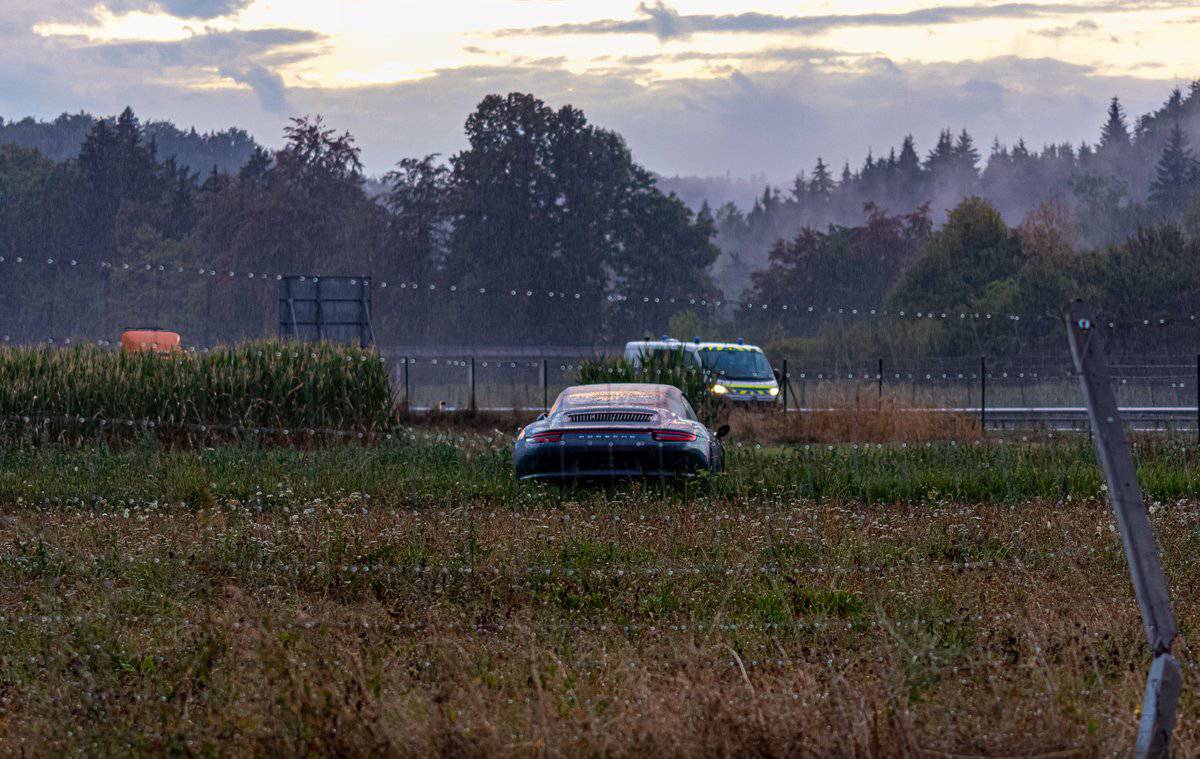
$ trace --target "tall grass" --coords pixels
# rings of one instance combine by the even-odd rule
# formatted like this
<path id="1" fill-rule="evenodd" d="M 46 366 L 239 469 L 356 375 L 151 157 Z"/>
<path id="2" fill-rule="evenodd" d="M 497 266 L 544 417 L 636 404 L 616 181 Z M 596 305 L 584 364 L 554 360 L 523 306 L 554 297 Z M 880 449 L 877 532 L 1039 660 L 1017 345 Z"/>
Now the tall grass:
<path id="1" fill-rule="evenodd" d="M 715 418 L 717 404 L 709 390 L 709 374 L 697 365 L 693 359 L 681 349 L 677 351 L 657 351 L 644 356 L 639 367 L 624 358 L 598 358 L 582 362 L 577 378 L 580 384 L 619 383 L 648 383 L 672 385 L 680 389 L 702 419 L 710 420 Z"/>
<path id="2" fill-rule="evenodd" d="M 1088 441 L 767 448 L 732 441 L 729 475 L 687 485 L 568 489 L 514 483 L 507 440 L 478 446 L 467 440 L 314 450 L 0 447 L 0 756 L 135 755 L 264 755 L 459 755 L 1045 756 L 1123 755 L 1133 743 L 1149 655 L 1112 520 Z M 1199 581 L 1195 446 L 1177 439 L 1137 449 L 1139 476 L 1150 498 L 1186 494 L 1151 506 L 1183 636 L 1175 651 L 1187 673 L 1197 666 L 1185 634 L 1200 622 L 1194 589 Z M 1199 744 L 1197 688 L 1183 689 L 1176 737 L 1181 755 Z"/>
<path id="3" fill-rule="evenodd" d="M 395 409 L 386 368 L 375 351 L 340 345 L 260 341 L 219 348 L 203 353 L 129 353 L 85 345 L 73 348 L 23 347 L 0 349 L 0 416 L 10 421 L 19 417 L 97 420 L 135 419 L 150 420 L 165 428 L 182 428 L 191 425 L 230 425 L 293 428 L 310 427 L 372 429 L 390 424 Z"/>

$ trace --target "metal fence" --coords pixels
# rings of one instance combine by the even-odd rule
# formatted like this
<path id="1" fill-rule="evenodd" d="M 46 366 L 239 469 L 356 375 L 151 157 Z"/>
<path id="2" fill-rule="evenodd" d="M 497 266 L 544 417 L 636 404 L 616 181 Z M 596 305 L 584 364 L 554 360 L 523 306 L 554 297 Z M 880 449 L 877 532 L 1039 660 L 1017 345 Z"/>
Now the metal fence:
<path id="1" fill-rule="evenodd" d="M 843 408 L 872 409 L 884 404 L 913 413 L 942 413 L 976 417 L 989 428 L 1003 429 L 1033 426 L 1086 431 L 1087 415 L 1080 396 L 1077 375 L 1067 356 L 1062 359 L 976 359 L 970 364 L 937 359 L 923 365 L 889 366 L 880 360 L 857 371 L 782 361 L 780 367 L 788 382 L 776 405 L 779 410 L 810 412 Z M 542 410 L 564 388 L 576 383 L 581 365 L 603 353 L 570 355 L 562 349 L 547 349 L 556 355 L 465 351 L 458 353 L 383 349 L 398 399 L 414 409 Z M 1154 364 L 1127 359 L 1112 366 L 1114 389 L 1124 417 L 1137 430 L 1189 430 L 1198 428 L 1197 390 L 1200 386 L 1200 361 L 1175 358 Z"/>

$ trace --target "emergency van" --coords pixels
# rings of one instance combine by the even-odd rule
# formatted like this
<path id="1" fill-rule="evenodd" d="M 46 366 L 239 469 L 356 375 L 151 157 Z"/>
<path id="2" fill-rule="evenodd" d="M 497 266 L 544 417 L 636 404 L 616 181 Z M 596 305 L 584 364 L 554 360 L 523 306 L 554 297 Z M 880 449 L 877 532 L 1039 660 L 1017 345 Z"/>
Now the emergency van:
<path id="1" fill-rule="evenodd" d="M 710 393 L 721 398 L 738 403 L 773 403 L 780 393 L 777 376 L 760 347 L 746 343 L 741 339 L 733 343 L 722 342 L 682 341 L 665 336 L 659 340 L 630 341 L 625 345 L 624 358 L 635 367 L 640 367 L 644 357 L 661 352 L 683 352 L 687 359 L 695 362 L 696 367 L 706 372 L 710 378 Z"/>

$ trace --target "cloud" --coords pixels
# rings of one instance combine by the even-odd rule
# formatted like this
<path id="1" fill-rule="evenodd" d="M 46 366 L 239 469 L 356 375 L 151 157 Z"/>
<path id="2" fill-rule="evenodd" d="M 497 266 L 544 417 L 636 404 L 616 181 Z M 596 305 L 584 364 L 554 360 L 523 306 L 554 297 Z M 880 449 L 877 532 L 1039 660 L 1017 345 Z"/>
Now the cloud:
<path id="1" fill-rule="evenodd" d="M 1118 93 L 1130 114 L 1156 107 L 1173 81 L 1107 76 L 1095 68 L 1050 58 L 1026 59 L 1011 56 L 959 62 L 917 63 L 878 56 L 840 58 L 833 51 L 831 61 L 801 60 L 767 71 L 746 73 L 733 69 L 719 77 L 643 81 L 636 66 L 574 74 L 561 68 L 514 64 L 443 69 L 420 81 L 348 89 L 292 88 L 288 95 L 302 112 L 324 114 L 331 124 L 350 129 L 357 137 L 370 171 L 380 172 L 402 157 L 437 152 L 448 155 L 463 147 L 461 124 L 485 94 L 530 91 L 555 106 L 571 103 L 585 110 L 592 122 L 623 133 L 639 161 L 662 174 L 750 176 L 759 172 L 782 184 L 801 169 L 809 169 L 819 155 L 838 167 L 847 159 L 857 168 L 869 148 L 880 156 L 912 132 L 922 153 L 932 148 L 940 128 L 969 129 L 981 145 L 997 137 L 1010 144 L 1023 136 L 1032 147 L 1048 143 L 1095 141 L 1109 97 Z"/>
<path id="2" fill-rule="evenodd" d="M 741 61 L 772 62 L 826 61 L 859 59 L 873 57 L 873 54 L 860 53 L 817 47 L 797 46 L 735 51 L 714 52 L 698 50 L 689 50 L 672 53 L 660 53 L 632 56 L 623 56 L 618 60 L 622 63 L 633 66 L 644 66 L 656 63 Z"/>
<path id="3" fill-rule="evenodd" d="M 1090 19 L 1084 19 L 1076 22 L 1075 24 L 1067 26 L 1058 26 L 1046 29 L 1036 30 L 1032 32 L 1035 35 L 1058 39 L 1071 36 L 1085 36 L 1090 34 L 1099 30 L 1099 25 L 1094 21 Z"/>
<path id="4" fill-rule="evenodd" d="M 273 113 L 285 113 L 288 108 L 286 86 L 281 76 L 270 67 L 306 58 L 314 53 L 310 50 L 296 50 L 296 46 L 310 45 L 325 39 L 323 35 L 307 30 L 275 28 L 237 31 L 211 31 L 174 41 L 145 41 L 106 43 L 87 46 L 84 51 L 86 55 L 107 65 L 119 68 L 157 71 L 181 70 L 189 73 L 197 69 L 217 69 L 220 76 L 251 88 L 264 110 Z"/>
<path id="5" fill-rule="evenodd" d="M 280 75 L 263 66 L 255 64 L 248 64 L 240 66 L 226 66 L 219 69 L 220 75 L 249 86 L 258 97 L 264 110 L 274 113 L 286 114 L 288 110 L 286 87 Z"/>
<path id="6" fill-rule="evenodd" d="M 642 2 L 637 9 L 640 19 L 601 19 L 584 22 L 497 30 L 495 36 L 547 36 L 651 33 L 661 40 L 683 38 L 696 33 L 761 33 L 784 32 L 815 34 L 837 28 L 870 26 L 895 27 L 938 25 L 992 19 L 1029 19 L 1171 7 L 1186 7 L 1184 2 L 1136 2 L 1045 3 L 1013 2 L 990 5 L 945 5 L 900 12 L 885 12 L 791 16 L 753 12 L 720 15 L 708 14 L 682 15 L 659 0 L 652 5 Z"/>
<path id="7" fill-rule="evenodd" d="M 661 40 L 686 37 L 689 33 L 688 24 L 678 12 L 668 6 L 661 0 L 656 0 L 653 5 L 643 2 L 638 4 L 638 11 L 646 17 L 652 32 Z"/>
<path id="8" fill-rule="evenodd" d="M 255 61 L 286 48 L 319 42 L 325 39 L 323 35 L 309 30 L 277 28 L 251 30 L 207 31 L 179 40 L 113 42 L 88 45 L 84 49 L 89 56 L 108 65 L 124 67 L 147 66 L 172 67 L 186 67 L 230 65 L 243 61 Z"/>
<path id="9" fill-rule="evenodd" d="M 583 109 L 592 122 L 624 134 L 638 161 L 664 175 L 763 175 L 780 184 L 821 156 L 836 167 L 848 159 L 857 168 L 869 148 L 879 156 L 912 132 L 922 153 L 931 148 L 940 128 L 969 129 L 980 144 L 1025 138 L 1030 145 L 1096 139 L 1108 98 L 1117 93 L 1131 115 L 1156 107 L 1174 83 L 1164 72 L 1159 79 L 1105 76 L 1094 68 L 1051 59 L 993 58 L 961 62 L 917 63 L 878 56 L 859 57 L 797 48 L 793 60 L 768 71 L 747 73 L 733 69 L 721 77 L 644 81 L 635 67 L 618 64 L 604 72 L 573 73 L 557 65 L 525 63 L 463 66 L 438 70 L 424 79 L 386 85 L 330 88 L 293 86 L 285 89 L 270 71 L 254 70 L 252 62 L 217 64 L 223 76 L 247 86 L 192 89 L 145 77 L 140 70 L 89 67 L 77 57 L 80 53 L 61 42 L 38 57 L 22 54 L 20 67 L 0 66 L 0 113 L 9 118 L 30 114 L 46 117 L 81 109 L 111 115 L 130 103 L 139 114 L 210 130 L 238 124 L 267 144 L 277 144 L 288 113 L 322 114 L 333 127 L 351 130 L 362 147 L 369 172 L 382 173 L 401 158 L 437 152 L 447 156 L 464 147 L 462 124 L 481 98 L 490 93 L 531 92 L 555 106 L 571 103 Z"/>
<path id="10" fill-rule="evenodd" d="M 249 6 L 252 0 L 108 0 L 103 3 L 110 11 L 118 14 L 136 11 L 159 12 L 181 18 L 212 19 L 232 15 Z"/>
<path id="11" fill-rule="evenodd" d="M 370 172 L 383 173 L 400 158 L 437 152 L 448 155 L 464 147 L 463 122 L 482 97 L 490 93 L 531 92 L 555 106 L 571 103 L 583 109 L 593 122 L 624 134 L 638 161 L 662 174 L 748 176 L 761 173 L 779 184 L 814 163 L 818 155 L 836 166 L 849 159 L 856 168 L 869 148 L 879 155 L 913 132 L 922 153 L 931 148 L 940 128 L 968 128 L 984 146 L 995 136 L 1008 144 L 1023 136 L 1033 147 L 1048 142 L 1096 140 L 1108 98 L 1117 93 L 1131 115 L 1157 106 L 1174 82 L 1170 70 L 1136 70 L 1137 76 L 1108 76 L 1105 69 L 1043 58 L 1000 57 L 969 61 L 924 63 L 805 45 L 726 53 L 707 50 L 665 50 L 653 59 L 621 58 L 615 47 L 601 69 L 573 73 L 558 59 L 507 61 L 500 57 L 474 58 L 484 64 L 438 69 L 423 79 L 384 85 L 346 87 L 284 86 L 277 67 L 318 53 L 331 42 L 313 31 L 286 29 L 223 32 L 204 30 L 182 41 L 97 43 L 81 38 L 45 37 L 29 32 L 40 5 L 53 6 L 60 0 L 6 0 L 32 9 L 17 20 L 24 31 L 0 43 L 0 116 L 52 118 L 63 111 L 114 114 L 129 104 L 144 118 L 168 119 L 204 130 L 240 125 L 268 145 L 278 145 L 287 114 L 323 114 L 332 126 L 355 133 Z M 658 62 L 708 61 L 706 75 L 666 79 L 645 68 Z M 686 25 L 674 34 L 697 33 Z"/>
<path id="12" fill-rule="evenodd" d="M 321 52 L 326 37 L 310 30 L 280 28 L 222 31 L 207 29 L 180 40 L 96 42 L 80 37 L 44 36 L 31 32 L 32 22 L 0 47 L 0 114 L 52 116 L 62 111 L 88 109 L 101 114 L 113 113 L 130 103 L 138 110 L 157 109 L 151 116 L 179 119 L 178 112 L 208 128 L 240 121 L 271 125 L 268 134 L 276 132 L 273 118 L 291 112 L 286 88 L 277 67 L 309 58 Z M 199 113 L 195 104 L 219 102 L 212 114 Z M 270 122 L 258 118 L 259 113 L 272 115 Z M 28 13 L 22 21 L 33 21 Z"/>

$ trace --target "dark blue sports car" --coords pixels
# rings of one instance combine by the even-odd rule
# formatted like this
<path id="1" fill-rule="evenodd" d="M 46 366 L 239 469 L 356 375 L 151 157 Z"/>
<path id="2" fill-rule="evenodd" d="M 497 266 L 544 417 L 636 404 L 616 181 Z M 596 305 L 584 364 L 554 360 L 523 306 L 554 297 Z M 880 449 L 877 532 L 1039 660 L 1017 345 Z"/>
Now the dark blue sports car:
<path id="1" fill-rule="evenodd" d="M 612 477 L 657 477 L 695 474 L 703 470 L 717 472 L 723 468 L 723 452 L 720 440 L 728 431 L 728 425 L 712 432 L 701 422 L 680 390 L 670 385 L 625 383 L 575 386 L 563 391 L 548 412 L 519 432 L 513 458 L 518 479 L 586 479 Z"/>

